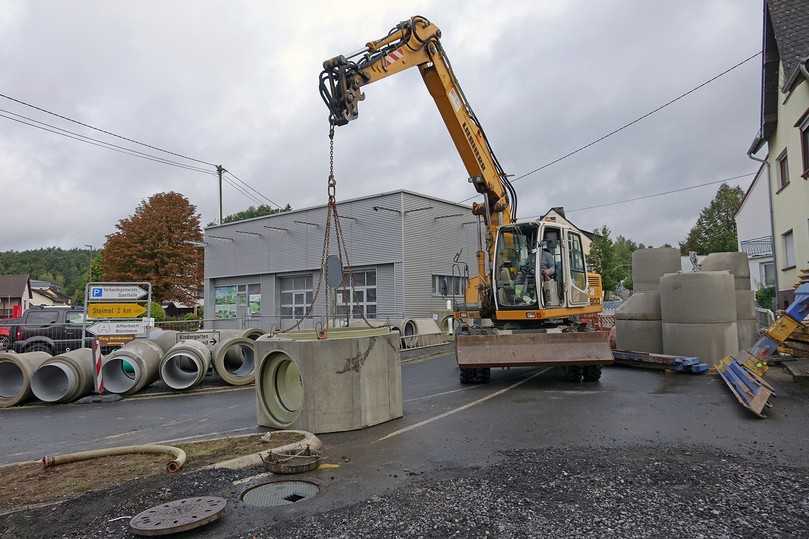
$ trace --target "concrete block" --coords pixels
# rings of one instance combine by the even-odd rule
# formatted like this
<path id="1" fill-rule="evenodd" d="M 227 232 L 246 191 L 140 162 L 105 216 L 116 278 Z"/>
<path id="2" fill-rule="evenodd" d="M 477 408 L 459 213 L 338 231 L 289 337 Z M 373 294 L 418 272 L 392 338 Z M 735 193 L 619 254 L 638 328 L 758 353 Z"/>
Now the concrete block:
<path id="1" fill-rule="evenodd" d="M 734 354 L 738 352 L 738 331 L 736 322 L 708 324 L 687 324 L 669 323 L 664 321 L 662 325 L 663 353 L 671 355 L 693 356 L 710 365 L 729 354 Z"/>
<path id="2" fill-rule="evenodd" d="M 748 257 L 746 253 L 742 252 L 718 252 L 707 255 L 702 261 L 701 266 L 701 271 L 728 271 L 736 277 L 745 277 L 750 278 L 750 271 Z"/>
<path id="3" fill-rule="evenodd" d="M 667 273 L 673 273 L 681 270 L 680 254 L 678 249 L 665 247 L 660 248 L 638 249 L 632 253 L 632 273 L 634 290 L 640 292 L 657 290 L 658 282 L 661 276 Z"/>
<path id="4" fill-rule="evenodd" d="M 329 330 L 329 339 L 317 340 L 310 332 L 293 332 L 274 337 L 264 336 L 256 341 L 258 364 L 256 379 L 257 413 L 258 426 L 299 429 L 315 433 L 327 433 L 360 429 L 401 417 L 403 413 L 399 335 L 386 328 L 357 330 Z"/>
<path id="5" fill-rule="evenodd" d="M 649 292 L 636 292 L 620 305 L 615 314 L 615 320 L 661 320 L 660 296 L 658 292 L 651 291 Z"/>
<path id="6" fill-rule="evenodd" d="M 751 290 L 736 290 L 735 293 L 736 300 L 737 320 L 756 320 L 755 303 L 755 293 Z"/>
<path id="7" fill-rule="evenodd" d="M 628 320 L 616 319 L 615 327 L 616 331 L 616 341 L 617 349 L 622 350 L 655 353 L 662 353 L 663 349 L 662 338 L 662 329 L 660 320 Z"/>
<path id="8" fill-rule="evenodd" d="M 729 323 L 736 321 L 736 299 L 733 278 L 728 271 L 700 271 L 702 272 L 666 274 L 660 280 L 661 317 L 664 323 L 683 324 Z"/>
<path id="9" fill-rule="evenodd" d="M 739 350 L 749 350 L 755 343 L 758 339 L 759 335 L 758 321 L 754 320 L 737 320 L 738 342 L 738 346 Z"/>

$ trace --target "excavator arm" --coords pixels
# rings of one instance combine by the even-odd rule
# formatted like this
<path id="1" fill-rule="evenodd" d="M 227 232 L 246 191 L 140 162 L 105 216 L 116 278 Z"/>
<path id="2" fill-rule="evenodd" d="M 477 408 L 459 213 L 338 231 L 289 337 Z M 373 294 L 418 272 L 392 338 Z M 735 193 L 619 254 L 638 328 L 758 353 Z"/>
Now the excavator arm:
<path id="1" fill-rule="evenodd" d="M 494 245 L 498 227 L 516 221 L 516 193 L 496 157 L 482 127 L 462 90 L 440 41 L 441 31 L 424 17 L 416 16 L 397 25 L 383 38 L 367 43 L 365 48 L 347 57 L 341 55 L 323 62 L 324 69 L 320 76 L 320 93 L 329 110 L 329 118 L 332 126 L 343 126 L 358 117 L 359 104 L 365 97 L 362 87 L 416 66 L 435 102 L 452 140 L 469 174 L 469 181 L 483 197 L 483 203 L 473 203 L 473 213 L 483 218 L 486 228 L 486 242 L 490 262 L 494 257 Z M 484 286 L 488 281 L 483 252 L 478 252 L 478 274 Z"/>

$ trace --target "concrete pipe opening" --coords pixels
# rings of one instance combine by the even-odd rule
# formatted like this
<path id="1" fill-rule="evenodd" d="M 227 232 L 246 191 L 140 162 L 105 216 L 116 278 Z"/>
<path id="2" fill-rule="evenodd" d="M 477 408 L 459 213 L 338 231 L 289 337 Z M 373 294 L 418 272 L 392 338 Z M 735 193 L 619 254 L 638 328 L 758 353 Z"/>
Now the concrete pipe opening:
<path id="1" fill-rule="evenodd" d="M 161 377 L 166 384 L 173 389 L 181 390 L 189 388 L 198 383 L 204 374 L 200 372 L 202 367 L 196 358 L 185 352 L 177 352 L 166 358 L 161 367 Z"/>
<path id="2" fill-rule="evenodd" d="M 12 362 L 0 362 L 0 398 L 13 398 L 18 396 L 24 389 L 24 376 L 21 368 Z"/>
<path id="3" fill-rule="evenodd" d="M 245 344 L 236 344 L 228 349 L 225 354 L 224 362 L 224 366 L 227 372 L 232 375 L 238 377 L 245 377 L 249 376 L 254 372 L 255 366 L 255 360 L 253 347 Z"/>
<path id="4" fill-rule="evenodd" d="M 113 393 L 120 394 L 130 391 L 138 382 L 142 374 L 141 370 L 136 361 L 128 356 L 122 355 L 118 356 L 106 362 L 102 368 L 102 376 L 105 389 Z"/>
<path id="5" fill-rule="evenodd" d="M 294 359 L 282 351 L 275 351 L 270 353 L 262 363 L 262 369 L 257 381 L 260 386 L 258 393 L 263 410 L 267 415 L 268 423 L 277 428 L 286 428 L 292 425 L 298 418 L 301 412 L 304 400 L 304 386 L 298 364 Z"/>
<path id="6" fill-rule="evenodd" d="M 67 365 L 59 362 L 53 362 L 38 369 L 32 377 L 31 386 L 32 391 L 37 398 L 44 402 L 57 402 L 67 397 L 71 390 L 71 388 L 75 388 L 78 384 L 77 376 L 73 369 Z"/>

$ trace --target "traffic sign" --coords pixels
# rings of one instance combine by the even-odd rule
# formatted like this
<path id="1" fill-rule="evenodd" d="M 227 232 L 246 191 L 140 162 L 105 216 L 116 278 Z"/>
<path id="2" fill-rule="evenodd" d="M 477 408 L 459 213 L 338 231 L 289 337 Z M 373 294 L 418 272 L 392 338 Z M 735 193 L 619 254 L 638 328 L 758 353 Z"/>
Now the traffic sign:
<path id="1" fill-rule="evenodd" d="M 143 321 L 116 321 L 114 322 L 98 322 L 88 327 L 86 331 L 95 335 L 100 336 L 125 335 L 140 334 L 145 333 L 148 325 Z"/>
<path id="2" fill-rule="evenodd" d="M 108 300 L 139 300 L 147 296 L 148 290 L 136 285 L 115 285 L 107 284 L 105 285 L 94 285 L 90 287 L 89 296 L 89 301 Z"/>
<path id="3" fill-rule="evenodd" d="M 196 331 L 198 332 L 184 333 L 178 333 L 176 337 L 177 341 L 178 342 L 186 340 L 195 340 L 200 341 L 210 346 L 215 346 L 221 338 L 219 331 Z"/>
<path id="4" fill-rule="evenodd" d="M 135 335 L 109 335 L 105 336 L 98 336 L 97 340 L 102 346 L 107 347 L 119 347 L 135 339 Z"/>
<path id="5" fill-rule="evenodd" d="M 117 318 L 137 318 L 146 313 L 146 308 L 144 305 L 135 303 L 91 303 L 87 305 L 87 318 L 92 319 Z"/>

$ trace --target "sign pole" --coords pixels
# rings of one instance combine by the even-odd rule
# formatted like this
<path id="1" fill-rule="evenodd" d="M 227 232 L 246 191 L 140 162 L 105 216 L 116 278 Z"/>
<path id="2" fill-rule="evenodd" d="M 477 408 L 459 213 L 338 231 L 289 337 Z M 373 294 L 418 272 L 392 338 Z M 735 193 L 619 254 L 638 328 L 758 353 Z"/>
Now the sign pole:
<path id="1" fill-rule="evenodd" d="M 92 346 L 95 369 L 95 384 L 96 392 L 101 396 L 104 392 L 103 380 L 102 373 L 102 362 L 101 345 L 99 340 L 95 339 Z"/>

